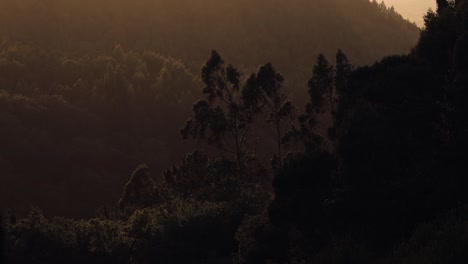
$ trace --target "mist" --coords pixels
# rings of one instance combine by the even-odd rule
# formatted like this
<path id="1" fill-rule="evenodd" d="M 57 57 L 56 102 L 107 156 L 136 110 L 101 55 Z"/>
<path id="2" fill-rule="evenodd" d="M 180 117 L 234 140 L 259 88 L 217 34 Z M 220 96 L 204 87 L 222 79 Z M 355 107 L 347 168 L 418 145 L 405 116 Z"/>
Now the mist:
<path id="1" fill-rule="evenodd" d="M 291 99 L 300 105 L 305 104 L 307 93 L 305 89 L 316 56 L 322 52 L 331 58 L 339 47 L 346 51 L 356 65 L 370 64 L 388 54 L 407 54 L 416 42 L 420 30 L 383 6 L 362 1 L 310 1 L 298 0 L 294 4 L 266 1 L 249 2 L 240 0 L 228 3 L 208 0 L 196 1 L 140 1 L 136 3 L 124 0 L 110 2 L 78 1 L 50 1 L 46 2 L 2 0 L 0 20 L 2 37 L 1 79 L 4 120 L 3 150 L 4 170 L 8 172 L 4 178 L 2 206 L 13 206 L 22 211 L 27 211 L 31 205 L 36 205 L 53 214 L 76 216 L 94 214 L 98 207 L 115 201 L 132 170 L 140 163 L 147 163 L 158 174 L 182 158 L 186 152 L 191 151 L 193 143 L 182 142 L 179 132 L 193 104 L 201 95 L 200 69 L 213 48 L 245 74 L 255 71 L 260 65 L 271 61 L 285 76 L 285 89 Z"/>

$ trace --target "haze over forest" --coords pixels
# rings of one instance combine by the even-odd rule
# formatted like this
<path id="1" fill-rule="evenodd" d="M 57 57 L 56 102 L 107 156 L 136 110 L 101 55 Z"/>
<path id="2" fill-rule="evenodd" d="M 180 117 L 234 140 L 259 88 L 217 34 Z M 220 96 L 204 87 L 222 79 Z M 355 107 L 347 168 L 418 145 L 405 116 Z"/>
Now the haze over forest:
<path id="1" fill-rule="evenodd" d="M 2 136 L 1 160 L 5 172 L 1 206 L 14 206 L 19 212 L 35 204 L 50 213 L 76 216 L 93 214 L 100 205 L 115 202 L 132 169 L 140 163 L 147 163 L 157 174 L 181 159 L 186 152 L 193 150 L 192 145 L 181 140 L 178 132 L 190 112 L 193 103 L 201 94 L 200 69 L 213 48 L 245 74 L 255 71 L 259 65 L 270 62 L 285 76 L 285 87 L 291 99 L 300 104 L 305 104 L 306 87 L 316 56 L 321 52 L 331 59 L 340 47 L 346 52 L 356 65 L 370 64 L 388 54 L 406 54 L 415 45 L 419 34 L 419 29 L 382 5 L 364 0 L 295 0 L 291 3 L 282 1 L 261 0 L 253 1 L 175 0 L 110 1 L 73 0 L 65 1 L 1 0 L 0 21 L 1 78 Z"/>
<path id="2" fill-rule="evenodd" d="M 468 263 L 468 118 L 468 0 L 391 1 L 387 3 L 364 0 L 45 0 L 0 0 L 0 263 L 132 263 L 196 263 L 277 264 L 298 263 L 343 264 L 353 263 L 372 264 L 403 263 L 422 264 Z"/>

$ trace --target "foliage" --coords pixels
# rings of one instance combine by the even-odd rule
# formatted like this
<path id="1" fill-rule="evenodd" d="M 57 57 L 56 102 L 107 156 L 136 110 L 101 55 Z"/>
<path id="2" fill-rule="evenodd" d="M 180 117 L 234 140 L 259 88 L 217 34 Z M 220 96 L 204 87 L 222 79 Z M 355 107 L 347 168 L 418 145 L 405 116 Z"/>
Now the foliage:
<path id="1" fill-rule="evenodd" d="M 0 67 L 4 67 L 0 79 L 0 118 L 2 125 L 0 140 L 2 147 L 0 162 L 5 174 L 4 181 L 9 187 L 1 193 L 17 202 L 5 206 L 19 206 L 19 199 L 13 191 L 22 184 L 16 179 L 21 178 L 38 185 L 24 189 L 29 198 L 49 212 L 91 217 L 96 207 L 104 203 L 113 203 L 119 196 L 121 187 L 127 180 L 126 173 L 139 163 L 144 162 L 150 166 L 162 169 L 186 151 L 187 146 L 178 142 L 178 124 L 184 120 L 186 112 L 190 110 L 188 103 L 195 100 L 192 94 L 200 84 L 185 65 L 178 60 L 160 55 L 153 51 L 134 52 L 117 45 L 106 54 L 98 55 L 80 53 L 76 55 L 35 48 L 29 45 L 19 44 L 6 41 L 0 52 Z M 48 197 L 60 202 L 52 204 Z M 50 162 L 62 165 L 50 167 Z M 69 203 L 77 205 L 72 209 L 68 207 Z M 47 186 L 56 186 L 49 191 Z M 46 68 L 38 62 L 47 64 Z M 104 188 L 110 191 L 101 192 Z M 25 162 L 31 166 L 23 166 Z"/>
<path id="2" fill-rule="evenodd" d="M 262 125 L 257 122 L 258 116 L 267 115 L 266 123 L 271 124 L 275 135 L 275 142 L 277 146 L 277 155 L 274 155 L 273 162 L 282 165 L 282 137 L 286 128 L 293 120 L 294 107 L 282 90 L 283 77 L 274 69 L 270 62 L 259 68 L 257 75 L 253 73 L 243 85 L 241 81 L 241 75 L 232 65 L 224 66 L 224 62 L 216 51 L 214 51 L 202 70 L 202 80 L 205 85 L 203 92 L 205 99 L 196 102 L 192 111 L 192 116 L 180 131 L 184 139 L 190 138 L 206 140 L 206 143 L 216 145 L 223 159 L 231 159 L 237 162 L 238 170 L 242 174 L 249 160 L 255 160 L 254 149 L 259 142 L 258 129 Z"/>
<path id="3" fill-rule="evenodd" d="M 332 67 L 322 53 L 319 55 L 313 70 L 312 78 L 308 81 L 308 87 L 309 101 L 306 105 L 304 113 L 297 118 L 297 124 L 292 125 L 291 129 L 286 133 L 282 139 L 283 143 L 290 143 L 292 142 L 302 144 L 305 151 L 313 151 L 318 148 L 327 148 L 329 149 L 334 147 L 332 143 L 336 137 L 336 128 L 341 126 L 346 111 L 350 110 L 349 105 L 350 96 L 348 88 L 348 80 L 353 69 L 353 66 L 342 51 L 338 50 L 336 56 L 336 69 Z"/>
<path id="4" fill-rule="evenodd" d="M 5 220 L 2 213 L 0 211 L 0 260 L 3 261 L 5 260 L 5 244 L 6 240 L 5 227 Z"/>
<path id="5" fill-rule="evenodd" d="M 9 225 L 7 231 L 10 249 L 7 261 L 14 263 L 61 263 L 65 262 L 78 263 L 154 263 L 181 263 L 189 261 L 193 263 L 206 263 L 206 261 L 223 261 L 230 259 L 231 253 L 236 250 L 236 244 L 234 240 L 234 233 L 241 222 L 245 211 L 233 203 L 200 201 L 176 198 L 157 207 L 138 209 L 133 212 L 127 220 L 110 219 L 70 220 L 59 218 L 48 220 L 38 209 L 33 209 L 28 217 L 20 220 L 17 224 Z"/>
<path id="6" fill-rule="evenodd" d="M 154 190 L 155 186 L 153 181 L 149 174 L 148 169 L 146 165 L 140 165 L 133 173 L 129 181 L 126 185 L 122 196 L 118 203 L 119 208 L 123 209 L 128 208 L 141 208 L 149 206 L 156 203 L 156 199 Z"/>
<path id="7" fill-rule="evenodd" d="M 216 145 L 221 153 L 196 151 L 186 155 L 182 161 L 164 172 L 161 178 L 151 178 L 146 166 L 139 166 L 128 181 L 120 200 L 120 212 L 103 208 L 98 218 L 79 220 L 46 217 L 39 209 L 33 209 L 28 216 L 17 220 L 13 211 L 4 229 L 6 259 L 12 263 L 229 263 L 408 263 L 465 263 L 467 259 L 467 154 L 467 88 L 466 23 L 468 8 L 467 1 L 441 1 L 436 12 L 429 11 L 419 42 L 410 54 L 388 56 L 371 66 L 354 68 L 341 49 L 337 53 L 334 67 L 327 61 L 325 55 L 319 55 L 308 86 L 309 98 L 305 112 L 294 121 L 294 105 L 288 101 L 284 92 L 285 80 L 268 62 L 247 79 L 232 65 L 226 66 L 218 53 L 214 51 L 200 72 L 204 98 L 196 103 L 181 135 Z M 37 145 L 47 144 L 49 136 L 66 145 L 68 137 L 77 137 L 72 125 L 61 129 L 52 121 L 53 130 L 48 130 L 32 116 L 60 120 L 64 113 L 73 113 L 73 124 L 94 118 L 101 130 L 88 132 L 87 137 L 103 139 L 106 131 L 117 130 L 116 142 L 123 138 L 122 153 L 136 153 L 140 151 L 132 142 L 136 137 L 151 138 L 147 130 L 139 131 L 139 122 L 157 116 L 147 112 L 156 101 L 175 111 L 193 96 L 186 86 L 184 95 L 156 89 L 149 91 L 143 87 L 176 84 L 180 73 L 191 86 L 198 81 L 183 64 L 151 52 L 127 51 L 117 44 L 108 56 L 77 56 L 63 61 L 64 51 L 45 53 L 18 44 L 22 51 L 13 48 L 2 51 L 0 63 L 11 75 L 0 79 L 8 88 L 0 92 L 1 119 L 7 127 L 22 132 L 3 138 L 7 150 L 14 150 L 15 143 L 8 145 L 10 139 L 26 142 L 21 150 L 30 149 L 28 134 L 41 139 Z M 257 149 L 256 143 L 267 145 L 264 135 L 258 131 L 262 124 L 272 125 L 276 130 L 274 152 L 280 158 L 271 171 L 261 156 L 271 154 L 267 146 Z M 282 147 L 288 137 L 295 139 L 304 149 L 282 157 Z M 395 14 L 384 5 L 365 1 L 368 5 L 395 19 Z M 76 77 L 58 74 L 63 67 L 72 75 L 80 69 L 88 77 L 77 83 Z M 62 84 L 41 77 L 53 72 L 65 80 Z M 35 124 L 33 131 L 21 129 L 24 119 Z M 18 81 L 24 72 L 34 72 L 38 75 Z M 38 67 L 37 61 L 48 62 L 51 68 Z M 293 127 L 283 140 L 284 130 L 291 122 Z M 78 88 L 82 97 L 68 95 Z M 330 145 L 324 144 L 313 138 L 318 135 Z M 268 179 L 273 176 L 273 190 L 268 187 Z M 100 71 L 93 74 L 90 64 Z M 328 14 L 325 3 L 321 12 Z M 142 146 L 141 155 L 147 154 Z"/>
<path id="8" fill-rule="evenodd" d="M 258 160 L 253 159 L 247 160 L 245 169 L 240 171 L 235 162 L 224 159 L 211 159 L 205 154 L 198 151 L 187 155 L 181 164 L 174 166 L 163 173 L 164 179 L 163 185 L 167 187 L 170 197 L 180 197 L 184 199 L 193 198 L 198 200 L 215 201 L 236 201 L 237 198 L 252 191 L 262 193 L 261 189 L 268 180 L 267 175 L 267 171 L 264 167 Z M 259 199 L 255 203 L 263 203 L 259 195 L 254 199 Z"/>
<path id="9" fill-rule="evenodd" d="M 248 80 L 242 92 L 242 96 L 245 106 L 253 112 L 260 111 L 266 112 L 267 117 L 266 122 L 272 125 L 275 136 L 275 142 L 277 146 L 277 152 L 274 156 L 273 161 L 278 160 L 278 166 L 282 166 L 283 154 L 283 143 L 282 139 L 285 132 L 285 126 L 289 126 L 292 122 L 295 110 L 295 108 L 291 101 L 289 101 L 283 91 L 282 85 L 284 80 L 283 76 L 276 72 L 271 63 L 267 63 L 259 69 L 257 74 L 252 74 Z"/>
<path id="10" fill-rule="evenodd" d="M 206 98 L 196 103 L 193 108 L 193 117 L 187 121 L 181 132 L 184 139 L 190 137 L 195 138 L 206 138 L 208 144 L 214 144 L 219 148 L 222 156 L 226 152 L 233 154 L 236 161 L 241 164 L 248 153 L 247 145 L 249 144 L 247 136 L 251 130 L 251 122 L 253 118 L 250 112 L 245 109 L 241 96 L 240 87 L 240 74 L 232 65 L 224 66 L 224 62 L 216 51 L 213 51 L 211 57 L 206 63 L 202 70 L 202 80 L 205 85 L 203 92 Z"/>
<path id="11" fill-rule="evenodd" d="M 451 216 L 440 221 L 436 221 L 431 223 L 424 223 L 417 226 L 414 232 L 409 239 L 401 244 L 393 255 L 387 258 L 383 263 L 441 263 L 464 263 L 468 257 L 466 253 L 468 244 L 467 229 L 467 222 L 458 218 Z"/>
<path id="12" fill-rule="evenodd" d="M 103 263 L 110 261 L 117 263 L 122 263 L 123 257 L 129 250 L 126 244 L 127 240 L 122 234 L 120 230 L 122 227 L 121 223 L 94 219 L 87 221 L 77 221 L 58 218 L 51 220 L 46 219 L 38 209 L 33 209 L 27 218 L 20 220 L 16 224 L 8 226 L 8 233 L 11 247 L 7 260 L 16 263 L 42 263 L 49 262 L 58 263 L 63 262 L 80 263 L 84 261 L 88 261 L 92 263 Z"/>
<path id="13" fill-rule="evenodd" d="M 239 244 L 237 253 L 234 258 L 234 263 L 267 263 L 271 262 L 276 263 L 280 263 L 287 260 L 287 238 L 285 238 L 283 232 L 271 224 L 267 212 L 256 215 L 250 215 L 246 216 L 237 231 L 235 237 Z"/>
<path id="14" fill-rule="evenodd" d="M 180 124 L 185 121 L 202 85 L 198 72 L 210 48 L 221 52 L 226 60 L 236 65 L 239 72 L 251 73 L 269 61 L 287 77 L 282 84 L 282 95 L 288 95 L 292 102 L 301 104 L 306 101 L 306 92 L 302 87 L 309 75 L 310 60 L 320 52 L 331 55 L 338 46 L 344 48 L 358 65 L 372 62 L 389 53 L 407 53 L 417 40 L 419 29 L 391 10 L 363 0 L 298 0 L 293 4 L 288 2 L 259 0 L 216 1 L 212 0 L 143 0 L 135 2 L 130 0 L 100 1 L 85 0 L 47 1 L 25 0 L 1 0 L 0 19 L 0 143 L 0 161 L 5 189 L 0 192 L 0 207 L 13 207 L 25 212 L 32 201 L 48 213 L 76 217 L 92 217 L 96 208 L 104 204 L 113 204 L 120 196 L 121 187 L 128 181 L 127 175 L 137 164 L 144 163 L 158 172 L 178 161 L 184 154 L 193 149 L 195 143 L 180 142 L 178 132 Z M 277 131 L 271 134 L 270 130 L 251 139 L 248 146 L 270 159 L 274 148 L 275 156 L 285 156 L 288 150 L 278 144 Z M 286 132 L 289 120 L 284 119 L 280 134 Z M 257 137 L 266 141 L 274 137 L 274 145 L 260 142 Z M 266 110 L 258 117 L 272 120 Z M 31 183 L 25 187 L 23 180 Z M 20 187 L 24 192 L 15 192 Z"/>

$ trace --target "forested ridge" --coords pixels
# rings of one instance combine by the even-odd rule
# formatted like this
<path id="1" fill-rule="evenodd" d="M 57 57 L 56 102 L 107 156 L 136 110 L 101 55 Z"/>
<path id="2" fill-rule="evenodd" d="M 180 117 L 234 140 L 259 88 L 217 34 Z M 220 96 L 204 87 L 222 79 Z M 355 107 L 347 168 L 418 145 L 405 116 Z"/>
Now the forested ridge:
<path id="1" fill-rule="evenodd" d="M 419 29 L 383 4 L 361 0 L 270 1 L 154 0 L 131 1 L 127 0 L 108 1 L 68 0 L 64 1 L 0 0 L 0 19 L 0 147 L 0 165 L 2 169 L 2 183 L 0 187 L 0 206 L 14 209 L 22 216 L 32 205 L 39 206 L 48 214 L 78 217 L 95 215 L 96 208 L 105 204 L 113 205 L 132 170 L 140 163 L 146 163 L 158 178 L 162 170 L 169 167 L 195 148 L 196 142 L 181 141 L 179 131 L 202 88 L 200 69 L 212 49 L 216 49 L 227 62 L 235 64 L 243 75 L 243 81 L 260 66 L 269 61 L 284 75 L 284 94 L 300 107 L 307 101 L 306 85 L 316 56 L 321 52 L 332 58 L 338 48 L 342 48 L 357 66 L 371 63 L 388 54 L 407 54 L 417 41 Z M 261 151 L 269 159 L 269 151 Z M 263 146 L 277 143 L 270 141 Z M 266 133 L 264 128 L 255 128 Z"/>
<path id="2" fill-rule="evenodd" d="M 84 186 L 82 199 L 97 199 L 106 192 L 118 193 L 120 198 L 100 208 L 92 218 L 51 217 L 36 207 L 23 217 L 11 209 L 0 214 L 0 257 L 9 263 L 370 263 L 467 263 L 468 243 L 467 149 L 468 115 L 468 0 L 437 0 L 438 9 L 428 12 L 418 41 L 408 54 L 389 55 L 369 66 L 355 63 L 345 47 L 335 49 L 333 55 L 318 53 L 309 67 L 308 78 L 302 85 L 304 104 L 292 100 L 287 78 L 273 62 L 265 62 L 252 71 L 236 66 L 221 50 L 211 50 L 197 75 L 184 61 L 146 50 L 130 50 L 115 44 L 106 54 L 63 60 L 63 49 L 41 58 L 41 48 L 4 40 L 1 67 L 12 72 L 2 76 L 1 82 L 15 90 L 4 89 L 0 94 L 2 124 L 8 125 L 15 133 L 2 132 L 2 145 L 9 147 L 1 166 L 28 176 L 30 166 L 42 169 L 57 181 L 71 170 L 94 180 L 115 181 L 114 170 L 126 170 L 129 160 L 146 163 L 135 167 L 127 182 L 115 190 Z M 153 167 L 153 148 L 160 147 L 159 158 L 171 163 L 188 144 L 193 151 L 161 172 Z M 49 58 L 54 72 L 64 71 L 52 80 L 39 78 L 52 67 L 41 67 L 44 58 Z M 36 164 L 20 163 L 28 155 L 41 158 Z M 31 176 L 38 186 L 45 181 L 43 173 Z M 154 134 L 167 136 L 168 142 L 150 141 Z M 15 75 L 27 80 L 27 73 L 37 73 L 28 81 L 15 81 Z M 105 178 L 87 168 L 102 168 Z M 79 160 L 84 166 L 60 166 Z M 51 138 L 55 148 L 39 148 L 48 144 Z M 165 127 L 174 124 L 174 130 Z"/>
<path id="3" fill-rule="evenodd" d="M 313 0 L 295 0 L 291 2 L 258 0 L 254 1 L 240 0 L 225 2 L 210 0 L 191 1 L 187 0 L 146 0 L 134 1 L 124 0 L 95 2 L 88 0 L 82 1 L 74 0 L 24 1 L 2 0 L 1 21 L 1 31 L 3 36 L 25 43 L 29 43 L 50 49 L 66 50 L 75 54 L 83 52 L 100 55 L 116 42 L 135 50 L 153 49 L 160 53 L 181 59 L 189 63 L 198 71 L 205 59 L 205 55 L 214 47 L 229 60 L 236 64 L 255 67 L 268 61 L 278 64 L 289 74 L 307 73 L 303 66 L 310 66 L 310 62 L 320 51 L 331 56 L 338 47 L 348 50 L 358 64 L 371 63 L 383 56 L 394 53 L 406 53 L 417 41 L 418 30 L 415 25 L 405 20 L 391 8 L 376 2 L 370 3 L 366 0 Z"/>

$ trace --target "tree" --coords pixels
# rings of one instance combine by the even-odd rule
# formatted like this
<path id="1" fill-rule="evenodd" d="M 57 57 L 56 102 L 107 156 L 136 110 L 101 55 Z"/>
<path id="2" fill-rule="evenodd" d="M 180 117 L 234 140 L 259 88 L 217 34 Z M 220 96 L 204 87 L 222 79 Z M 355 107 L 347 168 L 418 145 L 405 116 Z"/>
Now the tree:
<path id="1" fill-rule="evenodd" d="M 272 225 L 267 212 L 254 216 L 247 215 L 237 230 L 235 236 L 238 243 L 238 250 L 234 258 L 234 263 L 240 264 L 249 263 L 288 263 L 288 235 L 280 229 Z"/>
<path id="2" fill-rule="evenodd" d="M 331 154 L 321 151 L 317 151 L 313 153 L 299 154 L 291 155 L 285 162 L 284 166 L 275 177 L 273 185 L 275 197 L 269 208 L 269 214 L 271 223 L 276 227 L 289 234 L 290 243 L 288 244 L 295 246 L 297 251 L 302 255 L 309 255 L 319 249 L 327 242 L 330 230 L 327 205 L 332 198 L 332 173 L 336 165 L 336 160 Z"/>
<path id="3" fill-rule="evenodd" d="M 184 139 L 189 137 L 207 140 L 207 144 L 216 144 L 223 157 L 228 153 L 234 154 L 234 159 L 238 162 L 239 168 L 242 168 L 250 153 L 249 144 L 253 143 L 250 137 L 256 116 L 265 111 L 268 116 L 267 120 L 274 128 L 278 159 L 282 160 L 282 140 L 284 123 L 292 120 L 294 107 L 282 91 L 283 76 L 276 71 L 270 62 L 260 68 L 257 74 L 252 74 L 241 89 L 241 75 L 232 65 L 224 66 L 224 62 L 216 51 L 214 51 L 202 70 L 202 80 L 205 85 L 203 92 L 206 98 L 194 104 L 192 117 L 186 123 L 181 132 Z"/>
<path id="4" fill-rule="evenodd" d="M 202 70 L 202 80 L 205 86 L 203 92 L 205 99 L 199 101 L 194 105 L 192 117 L 187 121 L 181 132 L 184 139 L 191 137 L 195 139 L 206 139 L 208 144 L 216 144 L 222 155 L 226 153 L 230 153 L 234 154 L 235 159 L 241 167 L 244 159 L 248 154 L 248 137 L 251 130 L 252 119 L 253 112 L 249 111 L 245 108 L 241 99 L 240 86 L 240 73 L 232 65 L 224 66 L 224 62 L 221 57 L 216 51 L 212 51 L 211 57 L 206 63 Z"/>
<path id="5" fill-rule="evenodd" d="M 330 104 L 328 109 L 334 109 L 333 96 L 333 67 L 329 65 L 329 64 L 324 55 L 320 54 L 317 59 L 316 65 L 314 67 L 313 73 L 313 77 L 309 80 L 308 85 L 308 92 L 310 96 L 311 101 L 308 107 L 309 111 L 311 115 L 317 115 L 324 112 L 326 108 L 326 99 L 328 98 Z"/>
<path id="6" fill-rule="evenodd" d="M 335 91 L 337 96 L 336 96 L 338 100 L 343 99 L 345 93 L 347 92 L 348 80 L 352 71 L 353 71 L 353 66 L 344 53 L 339 49 L 336 55 L 335 78 Z"/>
<path id="7" fill-rule="evenodd" d="M 109 62 L 107 66 L 106 72 L 104 76 L 104 85 L 103 89 L 105 93 L 104 95 L 108 101 L 115 104 L 120 107 L 122 107 L 121 103 L 125 103 L 128 98 L 128 81 L 125 75 L 124 70 L 120 64 L 115 65 Z"/>
<path id="8" fill-rule="evenodd" d="M 5 221 L 1 212 L 0 213 L 0 262 L 4 260 L 5 256 L 5 240 L 6 236 L 5 231 Z"/>
<path id="9" fill-rule="evenodd" d="M 270 208 L 270 216 L 274 225 L 281 226 L 294 226 L 296 222 L 300 228 L 310 228 L 310 224 L 316 224 L 323 223 L 324 211 L 324 202 L 332 196 L 332 172 L 336 166 L 335 158 L 327 152 L 317 151 L 317 152 L 305 154 L 292 154 L 286 161 L 284 166 L 276 176 L 273 182 L 273 186 L 275 194 L 275 198 Z"/>
<path id="10" fill-rule="evenodd" d="M 306 104 L 306 108 L 304 113 L 298 117 L 299 127 L 293 126 L 283 139 L 286 142 L 292 141 L 299 142 L 304 145 L 306 151 L 311 151 L 315 149 L 325 141 L 329 141 L 326 135 L 322 133 L 316 127 L 319 121 L 319 118 L 326 113 L 332 113 L 334 108 L 334 93 L 333 68 L 328 62 L 323 54 L 320 54 L 317 59 L 316 65 L 314 66 L 312 78 L 308 81 L 308 93 L 310 97 L 310 101 Z"/>
<path id="11" fill-rule="evenodd" d="M 441 12 L 448 7 L 449 7 L 449 2 L 446 0 L 437 0 L 437 12 L 439 13 Z"/>
<path id="12" fill-rule="evenodd" d="M 155 201 L 154 182 L 150 176 L 146 165 L 141 165 L 133 172 L 129 181 L 125 186 L 123 194 L 118 203 L 119 209 L 126 209 L 139 208 L 152 205 Z"/>
<path id="13" fill-rule="evenodd" d="M 242 92 L 244 104 L 252 111 L 260 111 L 266 109 L 267 118 L 266 122 L 272 124 L 276 135 L 277 155 L 275 160 L 281 167 L 283 158 L 282 149 L 283 128 L 286 121 L 290 124 L 293 118 L 294 107 L 292 103 L 287 100 L 287 96 L 282 91 L 282 84 L 284 79 L 274 68 L 270 62 L 261 67 L 256 75 L 252 74 L 245 86 Z"/>
<path id="14" fill-rule="evenodd" d="M 456 74 L 457 74 L 456 78 L 456 82 L 462 82 L 467 75 L 468 71 L 468 54 L 467 50 L 468 38 L 468 10 L 463 16 L 462 21 L 463 19 L 462 30 L 462 34 L 459 35 L 455 44 L 454 51 L 454 59 Z"/>
<path id="15" fill-rule="evenodd" d="M 209 161 L 208 156 L 201 152 L 196 151 L 196 152 L 187 154 L 180 165 L 175 165 L 171 168 L 164 171 L 163 175 L 166 182 L 171 189 L 179 194 L 184 198 L 197 197 L 200 191 L 211 186 L 211 175 L 208 171 Z"/>
<path id="16" fill-rule="evenodd" d="M 460 29 L 457 39 L 453 48 L 453 69 L 452 82 L 446 85 L 451 89 L 447 89 L 448 106 L 446 110 L 449 121 L 452 149 L 454 154 L 450 155 L 450 160 L 456 161 L 457 172 L 453 172 L 456 176 L 456 190 L 458 202 L 460 205 L 468 201 L 468 197 L 466 194 L 466 189 L 468 186 L 468 180 L 466 176 L 466 164 L 468 160 L 466 155 L 460 155 L 454 153 L 464 153 L 468 145 L 468 138 L 466 137 L 468 130 L 468 122 L 466 118 L 468 111 L 467 103 L 468 97 L 468 54 L 467 50 L 468 40 L 468 5 L 459 4 L 457 8 L 457 13 L 460 14 L 458 25 Z"/>
<path id="17" fill-rule="evenodd" d="M 345 114 L 349 111 L 349 108 L 351 97 L 350 91 L 348 89 L 348 81 L 353 70 L 354 70 L 353 66 L 344 53 L 339 49 L 336 55 L 336 61 L 334 83 L 334 87 L 335 95 L 333 99 L 336 101 L 336 106 L 332 111 L 333 119 L 334 123 L 332 128 L 329 131 L 329 136 L 334 140 L 336 137 L 336 129 L 340 126 Z"/>
<path id="18" fill-rule="evenodd" d="M 425 27 L 421 32 L 421 37 L 416 47 L 413 51 L 418 57 L 427 61 L 438 71 L 437 74 L 445 74 L 447 70 L 451 65 L 453 60 L 453 50 L 457 37 L 458 28 L 456 15 L 453 9 L 448 7 L 448 4 L 446 0 L 440 0 L 438 4 L 439 6 L 436 13 L 431 10 L 424 16 Z"/>

